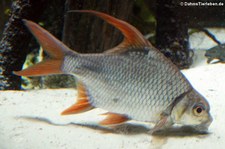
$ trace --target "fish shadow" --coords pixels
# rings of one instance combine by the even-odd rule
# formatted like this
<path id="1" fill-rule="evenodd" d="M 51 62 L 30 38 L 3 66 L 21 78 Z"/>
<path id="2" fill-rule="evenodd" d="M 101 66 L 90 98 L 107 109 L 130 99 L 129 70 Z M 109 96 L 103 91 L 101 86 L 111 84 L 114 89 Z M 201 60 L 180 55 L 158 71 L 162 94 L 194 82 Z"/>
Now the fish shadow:
<path id="1" fill-rule="evenodd" d="M 82 124 L 83 127 L 87 127 L 93 129 L 97 129 L 103 131 L 120 134 L 127 135 L 131 135 L 146 134 L 151 135 L 157 137 L 162 137 L 160 138 L 167 137 L 184 137 L 197 136 L 195 137 L 206 136 L 210 134 L 210 133 L 206 131 L 199 131 L 194 128 L 190 126 L 173 127 L 163 130 L 157 131 L 152 134 L 149 133 L 151 129 L 145 125 L 141 124 L 130 123 L 126 123 L 114 127 L 108 128 L 97 125 L 92 125 Z"/>
<path id="2" fill-rule="evenodd" d="M 158 131 L 152 134 L 153 136 L 164 137 L 186 137 L 195 136 L 199 137 L 202 136 L 202 137 L 210 135 L 211 133 L 207 131 L 200 131 L 195 129 L 194 127 L 190 126 L 181 126 L 179 127 L 172 127 L 164 130 Z"/>
<path id="3" fill-rule="evenodd" d="M 77 127 L 77 126 L 90 129 L 99 131 L 102 133 L 110 133 L 121 134 L 130 135 L 141 134 L 146 133 L 147 134 L 150 129 L 149 128 L 145 126 L 140 124 L 136 124 L 126 123 L 120 125 L 108 127 L 99 125 L 98 124 L 88 123 L 79 123 L 75 122 L 63 123 L 56 123 L 47 118 L 43 117 L 35 116 L 19 116 L 15 118 L 17 119 L 21 119 L 34 122 L 45 123 L 50 125 L 59 126 L 73 126 Z"/>
<path id="4" fill-rule="evenodd" d="M 125 123 L 120 125 L 107 127 L 96 124 L 88 123 L 82 123 L 72 122 L 60 124 L 61 123 L 56 123 L 48 119 L 48 118 L 32 116 L 21 116 L 15 118 L 24 119 L 29 121 L 38 122 L 43 122 L 51 125 L 58 126 L 77 126 L 90 129 L 92 130 L 96 130 L 100 132 L 105 134 L 110 133 L 126 135 L 128 135 L 149 134 L 150 128 L 143 124 L 135 123 Z M 205 136 L 210 134 L 209 132 L 205 131 L 199 131 L 190 126 L 183 126 L 179 127 L 173 127 L 155 132 L 152 134 L 150 135 L 157 137 L 181 137 L 200 136 Z"/>
<path id="5" fill-rule="evenodd" d="M 107 127 L 108 126 L 103 126 L 96 124 L 78 124 L 73 123 L 74 125 L 78 125 L 86 128 L 93 129 L 97 130 L 103 133 L 110 133 L 126 135 L 133 135 L 144 134 L 148 134 L 149 128 L 143 125 L 139 124 L 127 123 L 115 126 L 111 126 Z"/>

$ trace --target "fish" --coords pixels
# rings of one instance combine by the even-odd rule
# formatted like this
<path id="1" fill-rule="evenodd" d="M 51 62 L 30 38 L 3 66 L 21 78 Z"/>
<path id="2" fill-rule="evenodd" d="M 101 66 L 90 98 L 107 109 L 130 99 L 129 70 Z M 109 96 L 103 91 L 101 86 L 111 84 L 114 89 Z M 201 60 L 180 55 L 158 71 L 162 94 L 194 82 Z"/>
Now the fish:
<path id="1" fill-rule="evenodd" d="M 23 20 L 23 22 L 49 56 L 49 58 L 26 69 L 12 72 L 16 75 L 21 76 L 39 76 L 57 74 L 66 74 L 73 75 L 77 80 L 77 97 L 74 104 L 61 113 L 63 115 L 76 114 L 85 112 L 97 108 L 106 109 L 105 118 L 98 124 L 102 126 L 112 126 L 119 125 L 128 121 L 133 120 L 155 124 L 149 132 L 152 134 L 158 131 L 166 129 L 171 127 L 175 124 L 195 127 L 195 128 L 207 130 L 212 121 L 212 117 L 210 113 L 210 106 L 207 100 L 198 91 L 194 89 L 190 83 L 175 65 L 147 40 L 140 31 L 130 24 L 122 20 L 116 18 L 105 13 L 92 10 L 74 10 L 70 12 L 91 14 L 97 16 L 121 31 L 124 37 L 123 41 L 116 46 L 101 53 L 92 53 L 84 54 L 76 52 L 68 47 L 52 35 L 46 30 L 34 22 L 27 20 Z"/>

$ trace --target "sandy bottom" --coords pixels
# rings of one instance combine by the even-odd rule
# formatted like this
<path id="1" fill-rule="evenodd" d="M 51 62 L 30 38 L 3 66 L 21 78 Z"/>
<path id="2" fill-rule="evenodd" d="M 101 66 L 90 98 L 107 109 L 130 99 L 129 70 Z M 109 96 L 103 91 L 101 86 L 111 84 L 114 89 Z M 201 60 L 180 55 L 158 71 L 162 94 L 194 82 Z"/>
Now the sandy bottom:
<path id="1" fill-rule="evenodd" d="M 225 113 L 225 65 L 221 64 L 211 64 L 185 70 L 183 72 L 197 90 L 207 98 L 211 106 L 211 113 L 214 120 L 209 128 L 208 133 L 202 134 L 185 127 L 179 128 L 173 128 L 163 133 L 159 133 L 153 136 L 149 135 L 147 132 L 151 126 L 149 124 L 132 121 L 119 127 L 112 129 L 97 126 L 98 121 L 104 118 L 104 117 L 98 114 L 106 112 L 100 109 L 96 109 L 86 113 L 69 116 L 61 116 L 59 113 L 75 102 L 76 90 L 70 89 L 48 90 L 22 91 L 0 91 L 0 149 L 41 149 L 45 148 L 50 149 L 120 149 L 124 148 L 135 149 L 143 149 L 160 148 L 164 149 L 173 148 L 184 148 L 211 149 L 224 148 L 225 144 L 225 119 L 223 114 Z"/>

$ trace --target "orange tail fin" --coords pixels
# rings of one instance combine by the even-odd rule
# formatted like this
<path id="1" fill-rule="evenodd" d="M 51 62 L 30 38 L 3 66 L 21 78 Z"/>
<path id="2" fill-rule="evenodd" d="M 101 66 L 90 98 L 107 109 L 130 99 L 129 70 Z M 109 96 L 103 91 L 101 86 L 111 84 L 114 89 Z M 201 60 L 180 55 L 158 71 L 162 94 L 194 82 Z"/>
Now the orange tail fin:
<path id="1" fill-rule="evenodd" d="M 19 71 L 14 71 L 14 74 L 21 76 L 38 76 L 52 74 L 58 74 L 62 73 L 61 68 L 63 61 L 64 56 L 66 51 L 71 51 L 71 50 L 47 31 L 41 27 L 37 24 L 31 21 L 26 20 L 22 20 L 24 21 L 24 23 L 35 37 L 39 43 L 43 48 L 50 56 L 51 57 L 47 60 L 39 63 L 26 69 Z"/>

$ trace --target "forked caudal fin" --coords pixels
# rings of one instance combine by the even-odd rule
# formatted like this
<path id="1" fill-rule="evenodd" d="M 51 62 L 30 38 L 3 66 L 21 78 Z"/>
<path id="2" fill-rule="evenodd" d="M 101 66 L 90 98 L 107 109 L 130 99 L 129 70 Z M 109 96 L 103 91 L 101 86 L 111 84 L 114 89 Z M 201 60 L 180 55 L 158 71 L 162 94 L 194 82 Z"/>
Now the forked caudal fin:
<path id="1" fill-rule="evenodd" d="M 65 55 L 74 52 L 48 32 L 37 24 L 31 21 L 24 20 L 23 19 L 24 23 L 35 37 L 45 51 L 49 54 L 50 58 L 46 60 L 28 68 L 24 70 L 19 71 L 15 71 L 14 74 L 21 76 L 37 76 L 53 74 L 58 74 L 63 73 L 61 69 L 64 59 Z M 111 16 L 104 13 L 99 12 L 92 10 L 76 10 L 71 12 L 77 12 L 90 13 L 95 15 L 101 18 L 121 31 L 125 37 L 122 43 L 115 47 L 107 51 L 106 53 L 117 53 L 119 54 L 127 51 L 130 49 L 139 47 L 136 49 L 141 50 L 145 47 L 153 47 L 136 28 L 128 23 L 124 21 L 115 18 Z M 91 109 L 96 108 L 92 104 L 87 90 L 85 85 L 80 81 L 77 88 L 78 94 L 77 102 L 62 112 L 62 115 L 75 114 L 91 110 Z M 115 125 L 123 123 L 129 120 L 128 116 L 122 114 L 112 113 L 109 112 L 104 120 L 99 123 L 102 125 Z"/>
<path id="2" fill-rule="evenodd" d="M 21 76 L 37 76 L 53 74 L 58 74 L 62 73 L 61 68 L 65 54 L 65 53 L 69 51 L 75 52 L 71 50 L 47 31 L 32 21 L 24 20 L 23 19 L 24 23 L 35 37 L 45 51 L 50 55 L 50 59 L 46 60 L 21 71 L 14 71 L 14 74 Z M 143 49 L 143 47 L 152 47 L 152 46 L 136 28 L 128 23 L 124 21 L 115 18 L 111 16 L 101 12 L 99 12 L 92 10 L 73 10 L 68 12 L 75 12 L 90 13 L 95 15 L 101 18 L 121 31 L 125 37 L 122 43 L 115 47 L 106 51 L 106 53 L 122 53 L 127 51 L 131 48 L 136 47 L 140 47 L 137 49 Z"/>
<path id="3" fill-rule="evenodd" d="M 19 71 L 14 71 L 14 74 L 21 76 L 38 76 L 52 74 L 58 74 L 62 73 L 61 71 L 61 67 L 65 53 L 66 52 L 71 50 L 47 31 L 41 27 L 37 24 L 31 21 L 25 20 L 23 20 L 24 23 L 35 37 L 44 50 L 49 54 L 50 58 L 44 61 L 30 67 L 26 69 Z"/>

